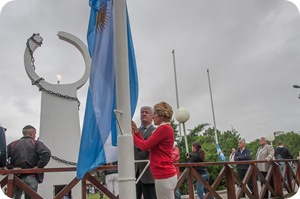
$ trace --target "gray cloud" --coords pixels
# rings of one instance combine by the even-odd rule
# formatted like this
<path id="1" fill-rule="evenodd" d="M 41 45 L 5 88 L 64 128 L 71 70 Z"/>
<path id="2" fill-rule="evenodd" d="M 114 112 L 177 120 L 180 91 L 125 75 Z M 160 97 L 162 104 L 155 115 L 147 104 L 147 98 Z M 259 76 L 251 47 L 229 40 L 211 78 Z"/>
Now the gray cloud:
<path id="1" fill-rule="evenodd" d="M 252 140 L 263 134 L 268 135 L 277 130 L 292 131 L 300 131 L 299 122 L 300 101 L 297 97 L 300 91 L 292 88 L 292 84 L 300 84 L 299 76 L 300 72 L 300 24 L 299 12 L 293 4 L 282 0 L 242 1 L 229 0 L 225 2 L 206 0 L 185 2 L 176 0 L 154 1 L 127 0 L 138 69 L 140 94 L 136 113 L 133 120 L 139 121 L 138 111 L 141 106 L 154 104 L 163 100 L 168 102 L 176 109 L 172 49 L 175 49 L 180 106 L 190 110 L 191 118 L 186 124 L 187 128 L 192 128 L 201 123 L 213 124 L 206 69 L 210 69 L 212 87 L 216 117 L 217 128 L 224 131 L 234 127 L 245 139 Z M 43 46 L 35 51 L 36 69 L 37 73 L 51 83 L 56 83 L 56 74 L 63 74 L 62 83 L 71 83 L 80 78 L 84 70 L 84 64 L 81 56 L 74 47 L 58 39 L 57 32 L 61 30 L 74 34 L 86 43 L 86 34 L 89 17 L 88 1 L 54 0 L 50 1 L 26 0 L 17 0 L 4 7 L 0 16 L 0 50 L 1 82 L 0 87 L 2 94 L 0 98 L 1 106 L 0 123 L 8 129 L 7 134 L 18 137 L 23 126 L 30 123 L 38 127 L 41 93 L 31 83 L 25 72 L 23 61 L 26 40 L 34 33 L 40 33 L 44 40 Z M 81 102 L 80 115 L 82 122 L 88 84 L 78 91 L 78 96 Z"/>

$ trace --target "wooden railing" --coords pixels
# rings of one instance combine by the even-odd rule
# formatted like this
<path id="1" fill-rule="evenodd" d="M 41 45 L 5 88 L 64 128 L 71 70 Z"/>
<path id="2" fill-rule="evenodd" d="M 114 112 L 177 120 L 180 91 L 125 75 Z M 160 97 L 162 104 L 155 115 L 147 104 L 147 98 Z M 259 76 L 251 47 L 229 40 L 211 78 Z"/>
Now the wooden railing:
<path id="1" fill-rule="evenodd" d="M 196 179 L 201 182 L 208 191 L 205 196 L 205 198 L 209 198 L 212 196 L 217 199 L 221 199 L 222 198 L 217 189 L 223 179 L 225 179 L 226 184 L 227 198 L 241 198 L 243 194 L 250 198 L 263 198 L 266 191 L 270 191 L 274 197 L 283 197 L 287 194 L 291 195 L 295 194 L 300 185 L 300 165 L 299 160 L 275 160 L 269 162 L 270 166 L 265 178 L 257 168 L 256 163 L 262 163 L 267 161 L 249 161 L 227 162 L 214 162 L 192 163 L 179 163 L 174 165 L 184 169 L 179 179 L 175 190 L 181 186 L 187 179 L 189 199 L 194 199 L 194 188 L 193 183 L 195 178 Z M 76 171 L 76 167 L 69 167 L 65 168 L 55 168 L 33 169 L 5 170 L 0 170 L 0 174 L 7 175 L 0 182 L 2 188 L 7 185 L 7 190 L 6 195 L 9 197 L 13 197 L 13 186 L 15 185 L 19 187 L 32 197 L 36 199 L 42 199 L 43 197 L 29 187 L 18 178 L 18 174 L 26 174 L 56 172 L 56 173 L 65 172 Z M 78 179 L 74 176 L 74 179 L 59 192 L 53 199 L 61 199 L 81 181 L 81 199 L 87 199 L 86 188 L 86 184 L 87 180 L 91 183 L 108 197 L 112 199 L 117 199 L 117 197 L 91 175 L 87 173 L 82 180 Z M 217 177 L 211 185 L 206 182 L 196 171 L 193 167 L 196 166 L 205 166 L 207 167 L 221 165 L 222 167 Z M 232 166 L 237 164 L 248 164 L 250 165 L 244 179 L 239 179 Z M 107 170 L 116 169 L 118 166 L 101 166 L 96 170 Z M 253 195 L 246 185 L 250 179 L 252 180 L 253 190 Z M 284 162 L 285 166 L 281 175 L 279 166 L 279 162 Z M 259 190 L 260 183 L 258 183 L 258 178 L 263 182 L 263 186 Z M 291 168 L 290 161 L 294 162 L 295 169 Z M 273 177 L 274 186 L 271 186 L 270 181 Z M 285 189 L 285 194 L 283 191 Z"/>
<path id="2" fill-rule="evenodd" d="M 292 168 L 290 164 L 291 160 L 275 160 L 269 162 L 270 166 L 265 178 L 257 168 L 256 163 L 263 163 L 267 161 L 248 161 L 226 162 L 210 162 L 198 163 L 176 164 L 176 166 L 185 167 L 185 168 L 179 179 L 175 190 L 181 186 L 183 182 L 187 179 L 188 183 L 188 187 L 189 199 L 194 199 L 194 194 L 193 181 L 195 177 L 208 191 L 204 198 L 209 198 L 212 196 L 217 199 L 222 199 L 221 195 L 216 191 L 222 180 L 225 178 L 226 184 L 227 198 L 241 198 L 243 194 L 244 194 L 250 198 L 258 199 L 264 197 L 265 192 L 269 190 L 274 197 L 284 197 L 283 188 L 286 190 L 288 195 L 295 194 L 300 184 L 300 165 L 299 160 L 294 160 L 295 169 Z M 211 185 L 204 181 L 204 180 L 196 171 L 192 166 L 205 166 L 207 167 L 221 165 L 223 166 L 217 177 Z M 235 165 L 237 164 L 248 164 L 250 165 L 244 178 L 245 179 L 240 179 L 237 175 L 231 165 Z M 250 179 L 252 180 L 253 190 L 253 195 L 250 191 L 248 187 L 245 187 Z M 284 162 L 285 166 L 282 175 L 279 167 L 279 162 Z M 258 186 L 261 184 L 258 182 L 258 178 L 264 183 L 259 192 Z M 273 176 L 274 185 L 272 188 L 270 181 Z"/>

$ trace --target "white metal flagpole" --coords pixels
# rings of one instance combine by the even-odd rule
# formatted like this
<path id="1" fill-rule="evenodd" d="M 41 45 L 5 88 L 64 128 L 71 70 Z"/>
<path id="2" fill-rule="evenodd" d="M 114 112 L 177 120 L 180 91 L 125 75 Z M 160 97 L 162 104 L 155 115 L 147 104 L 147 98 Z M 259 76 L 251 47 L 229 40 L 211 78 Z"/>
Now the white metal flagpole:
<path id="1" fill-rule="evenodd" d="M 216 126 L 215 116 L 214 111 L 213 100 L 211 86 L 210 80 L 209 69 L 207 69 L 208 79 L 209 84 L 210 96 L 212 109 L 213 119 L 214 126 L 214 130 L 216 142 L 217 146 L 218 144 L 218 140 Z"/>
<path id="2" fill-rule="evenodd" d="M 177 78 L 176 68 L 175 55 L 175 50 L 173 49 L 172 51 L 173 57 L 174 73 L 175 81 L 175 85 L 176 97 L 177 109 L 179 109 L 180 108 L 179 103 L 178 91 Z M 181 127 L 181 123 L 177 124 L 179 125 L 179 130 L 180 140 L 182 136 Z"/>
<path id="3" fill-rule="evenodd" d="M 135 184 L 134 153 L 133 140 L 131 132 L 131 121 L 129 79 L 128 54 L 127 30 L 126 13 L 126 0 L 113 0 L 114 4 L 113 8 L 114 14 L 114 30 L 115 52 L 116 74 L 116 84 L 117 106 L 117 110 L 121 112 L 119 116 L 119 123 L 123 131 L 122 135 L 119 128 L 118 141 L 118 163 L 119 185 L 119 199 L 131 199 L 136 198 Z"/>

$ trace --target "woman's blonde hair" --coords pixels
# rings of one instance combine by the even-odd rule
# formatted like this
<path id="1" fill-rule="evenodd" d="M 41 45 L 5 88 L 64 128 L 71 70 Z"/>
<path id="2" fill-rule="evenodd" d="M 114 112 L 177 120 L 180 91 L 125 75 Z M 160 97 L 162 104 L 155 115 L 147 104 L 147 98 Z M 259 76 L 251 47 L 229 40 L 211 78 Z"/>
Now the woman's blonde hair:
<path id="1" fill-rule="evenodd" d="M 173 112 L 172 107 L 167 103 L 163 101 L 159 103 L 158 102 L 155 106 L 154 104 L 154 110 L 158 115 L 159 117 L 163 118 L 163 121 L 166 122 L 170 122 L 172 118 Z"/>

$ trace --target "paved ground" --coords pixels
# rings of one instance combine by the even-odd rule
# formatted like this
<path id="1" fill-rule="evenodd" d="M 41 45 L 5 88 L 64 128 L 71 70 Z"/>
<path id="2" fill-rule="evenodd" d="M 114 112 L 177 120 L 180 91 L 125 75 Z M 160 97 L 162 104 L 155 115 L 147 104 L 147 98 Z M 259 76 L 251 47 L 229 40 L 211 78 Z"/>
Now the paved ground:
<path id="1" fill-rule="evenodd" d="M 225 190 L 223 191 L 217 191 L 220 195 L 222 199 L 227 199 L 227 191 Z M 184 195 L 183 194 L 182 199 L 187 199 L 189 198 L 188 195 Z M 285 198 L 288 198 L 297 199 L 292 197 L 293 196 L 289 196 Z M 196 193 L 195 195 L 195 199 L 199 199 Z M 259 185 L 258 188 L 259 192 L 261 189 L 261 188 Z M 287 193 L 288 192 L 284 191 L 284 195 L 287 195 Z M 249 197 L 244 197 L 245 199 Z M 236 189 L 237 191 L 237 188 Z"/>

